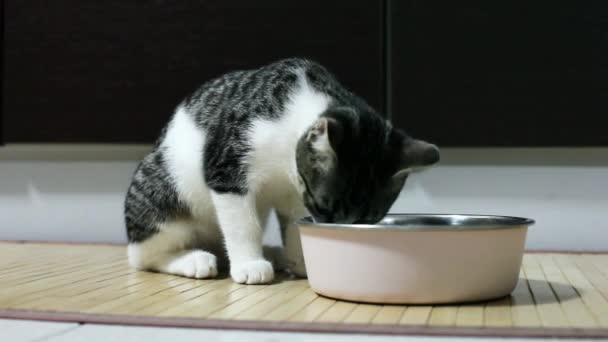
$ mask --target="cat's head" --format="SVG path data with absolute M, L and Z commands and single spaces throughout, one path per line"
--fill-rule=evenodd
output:
M 434 145 L 411 137 L 400 130 L 392 127 L 388 122 L 375 113 L 358 113 L 355 109 L 347 107 L 334 107 L 326 111 L 306 132 L 300 139 L 297 146 L 296 159 L 302 196 L 304 204 L 316 221 L 328 223 L 375 223 L 384 217 L 398 196 L 410 172 L 437 163 L 440 157 L 438 148 Z

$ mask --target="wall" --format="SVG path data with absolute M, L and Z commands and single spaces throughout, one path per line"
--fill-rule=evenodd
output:
M 608 250 L 608 225 L 605 214 L 608 207 L 608 149 L 560 149 L 443 149 L 443 162 L 435 168 L 410 177 L 401 196 L 393 207 L 392 212 L 470 213 L 516 215 L 530 217 L 538 220 L 529 233 L 527 247 L 537 249 Z M 125 242 L 122 216 L 123 195 L 137 161 L 147 150 L 147 146 L 34 146 L 21 145 L 0 148 L 0 240 L 55 240 Z M 277 240 L 271 235 L 269 241 Z

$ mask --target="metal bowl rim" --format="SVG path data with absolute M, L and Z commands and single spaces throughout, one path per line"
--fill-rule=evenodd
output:
M 467 214 L 445 214 L 405 213 L 397 213 L 393 214 L 387 214 L 383 220 L 390 218 L 420 218 L 420 217 L 445 219 L 454 218 L 474 220 L 487 220 L 489 223 L 471 225 L 463 224 L 384 224 L 350 224 L 328 223 L 315 223 L 310 215 L 296 220 L 296 224 L 301 227 L 334 229 L 359 230 L 400 231 L 454 231 L 479 230 L 512 229 L 535 224 L 534 219 L 513 216 L 493 215 Z

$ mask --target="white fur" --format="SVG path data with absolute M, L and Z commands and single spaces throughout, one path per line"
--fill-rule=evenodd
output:
M 215 214 L 210 198 L 210 192 L 205 184 L 203 176 L 203 150 L 205 142 L 205 137 L 203 132 L 195 124 L 191 116 L 183 108 L 179 108 L 174 115 L 162 144 L 166 149 L 165 156 L 172 177 L 176 185 L 180 198 L 189 205 L 196 218 L 212 223 L 216 221 Z
M 270 121 L 260 120 L 254 123 L 250 136 L 254 148 L 250 158 L 251 171 L 250 176 L 250 183 L 258 187 L 266 183 L 269 179 L 273 180 L 273 188 L 279 185 L 280 192 L 284 192 L 286 187 L 291 188 L 298 183 L 295 161 L 295 151 L 298 140 L 313 123 L 318 119 L 320 114 L 327 109 L 331 99 L 324 94 L 317 92 L 309 86 L 304 77 L 300 75 L 300 86 L 291 96 L 290 100 L 285 107 L 285 112 L 280 121 Z
M 182 107 L 177 110 L 170 124 L 162 145 L 166 149 L 165 156 L 180 199 L 189 206 L 193 214 L 193 221 L 178 221 L 165 223 L 159 226 L 160 233 L 141 243 L 129 245 L 128 252 L 130 263 L 137 268 L 149 268 L 164 272 L 198 278 L 216 276 L 218 263 L 210 252 L 219 254 L 223 240 L 230 260 L 231 274 L 235 282 L 248 284 L 267 283 L 273 279 L 272 265 L 264 259 L 262 251 L 262 219 L 272 207 L 289 222 L 306 213 L 299 196 L 301 184 L 296 168 L 295 153 L 298 140 L 328 106 L 331 98 L 312 89 L 301 74 L 300 85 L 292 94 L 279 121 L 258 120 L 253 123 L 250 134 L 253 149 L 247 160 L 249 165 L 248 192 L 245 196 L 213 193 L 205 184 L 202 165 L 205 136 L 196 126 L 191 117 Z M 301 275 L 305 275 L 301 248 L 295 227 L 289 224 L 285 245 L 285 253 L 294 271 Z M 191 250 L 203 245 L 206 250 Z
M 128 245 L 128 253 L 129 263 L 134 267 L 144 269 L 152 269 L 163 272 L 194 278 L 204 278 L 216 276 L 218 272 L 217 259 L 214 255 L 205 251 L 196 249 L 192 249 L 196 243 L 196 226 L 195 222 L 177 220 L 169 223 L 161 224 L 159 228 L 159 233 L 153 237 L 141 243 Z
M 262 241 L 263 233 L 256 206 L 254 193 L 250 192 L 246 195 L 222 194 L 213 193 L 212 197 L 215 207 L 220 226 L 222 230 L 231 266 L 231 275 L 235 281 L 240 283 L 255 284 L 272 280 L 273 276 L 273 266 L 263 258 Z

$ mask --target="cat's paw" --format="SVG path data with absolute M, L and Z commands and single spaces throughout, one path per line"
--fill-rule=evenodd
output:
M 290 272 L 299 277 L 306 278 L 307 274 L 305 265 L 300 236 L 297 226 L 292 224 L 287 227 L 285 234 L 285 242 L 284 253 L 287 263 Z
M 307 278 L 307 273 L 306 268 L 304 262 L 300 262 L 298 263 L 294 263 L 290 264 L 289 269 L 292 273 L 298 277 L 303 278 Z
M 209 278 L 217 276 L 218 272 L 217 267 L 217 260 L 215 255 L 201 250 L 194 250 L 180 256 L 173 260 L 171 262 L 168 266 L 169 273 L 197 279 Z
M 251 284 L 265 284 L 271 282 L 274 277 L 274 272 L 272 264 L 265 260 L 261 259 L 237 264 L 231 266 L 231 276 L 236 283 L 253 285 Z

